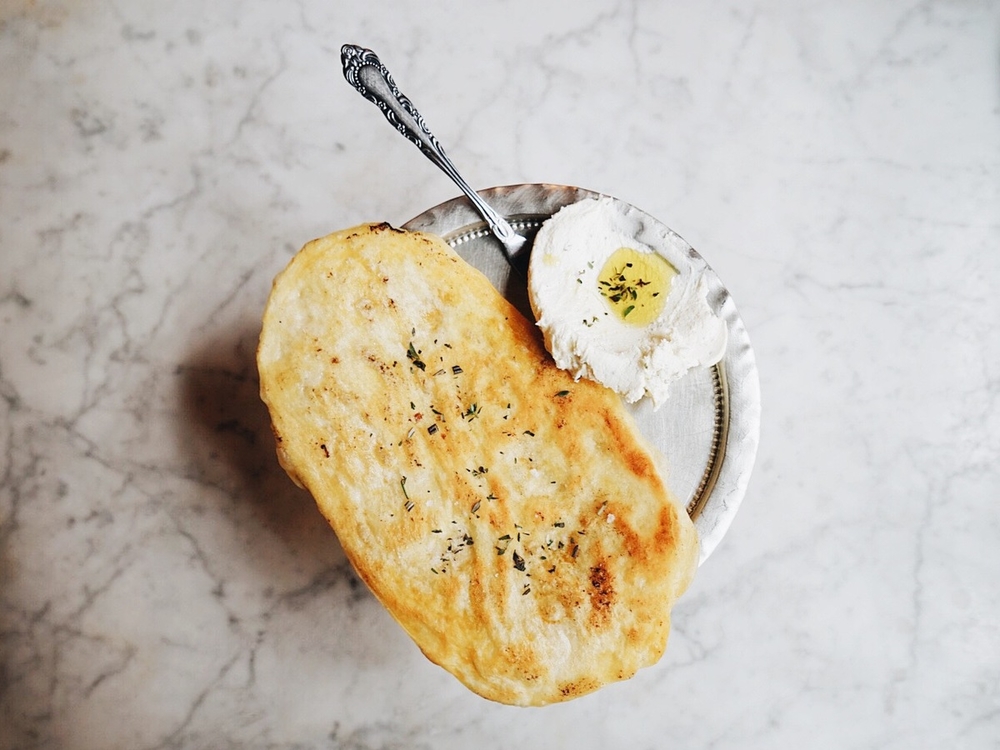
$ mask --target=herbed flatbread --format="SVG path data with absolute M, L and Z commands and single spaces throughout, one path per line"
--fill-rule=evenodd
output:
M 369 223 L 306 244 L 277 278 L 264 315 L 258 358 L 262 397 L 270 410 L 281 463 L 293 479 L 309 490 L 336 533 L 356 571 L 427 656 L 478 694 L 507 704 L 540 705 L 580 696 L 656 662 L 666 646 L 672 604 L 688 585 L 696 566 L 697 542 L 692 522 L 667 489 L 649 444 L 641 437 L 617 395 L 594 382 L 574 379 L 551 362 L 536 328 L 495 291 L 489 281 L 436 237 Z

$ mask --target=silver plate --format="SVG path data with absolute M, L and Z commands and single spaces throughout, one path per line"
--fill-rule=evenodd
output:
M 647 398 L 629 407 L 642 432 L 660 452 L 670 487 L 677 496 L 683 499 L 698 531 L 701 543 L 700 563 L 707 559 L 726 533 L 745 494 L 757 451 L 760 422 L 760 390 L 755 358 L 745 326 L 728 291 L 711 268 L 704 265 L 709 284 L 708 302 L 728 326 L 729 338 L 725 358 L 714 368 L 691 372 L 671 389 L 671 397 L 655 412 Z M 511 270 L 501 246 L 466 198 L 460 197 L 431 208 L 403 225 L 407 229 L 429 232 L 441 236 L 460 256 L 487 276 L 496 288 L 532 320 L 525 280 Z M 481 190 L 480 194 L 531 243 L 542 223 L 563 206 L 600 194 L 577 187 L 543 184 L 521 184 Z M 654 218 L 618 200 L 625 209 L 647 223 L 657 225 L 684 245 L 691 258 L 704 262 L 692 248 Z

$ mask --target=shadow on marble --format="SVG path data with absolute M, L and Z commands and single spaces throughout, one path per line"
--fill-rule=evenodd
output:
M 278 463 L 269 416 L 260 396 L 255 357 L 260 322 L 252 320 L 201 343 L 178 369 L 182 382 L 183 414 L 180 437 L 188 454 L 188 474 L 225 505 L 224 513 L 232 513 L 234 524 L 250 519 L 260 528 L 246 531 L 245 536 L 272 536 L 281 541 L 279 553 L 302 562 L 302 567 L 321 570 L 325 587 L 345 583 L 359 596 L 371 596 L 355 575 L 335 535 L 307 492 L 295 486 Z M 273 548 L 262 560 L 257 548 L 247 555 L 268 572 L 275 570 L 274 547 L 262 538 L 260 548 Z

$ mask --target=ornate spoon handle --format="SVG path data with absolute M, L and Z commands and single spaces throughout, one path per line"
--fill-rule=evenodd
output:
M 412 103 L 397 87 L 389 71 L 372 50 L 354 45 L 346 44 L 342 46 L 341 55 L 345 77 L 351 85 L 380 109 L 388 121 L 404 136 L 418 147 L 424 155 L 447 174 L 461 189 L 488 223 L 492 232 L 500 239 L 510 260 L 525 243 L 525 239 L 517 234 L 510 224 L 479 196 L 461 176 L 424 120 Z

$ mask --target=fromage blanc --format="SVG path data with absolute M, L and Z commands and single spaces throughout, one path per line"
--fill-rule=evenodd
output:
M 676 234 L 630 206 L 607 197 L 585 199 L 565 207 L 543 223 L 533 245 L 528 274 L 529 300 L 546 345 L 557 365 L 575 377 L 593 379 L 620 393 L 627 402 L 635 402 L 648 394 L 657 408 L 669 397 L 671 386 L 693 368 L 713 366 L 724 356 L 727 342 L 727 327 L 708 305 L 705 264 Z

